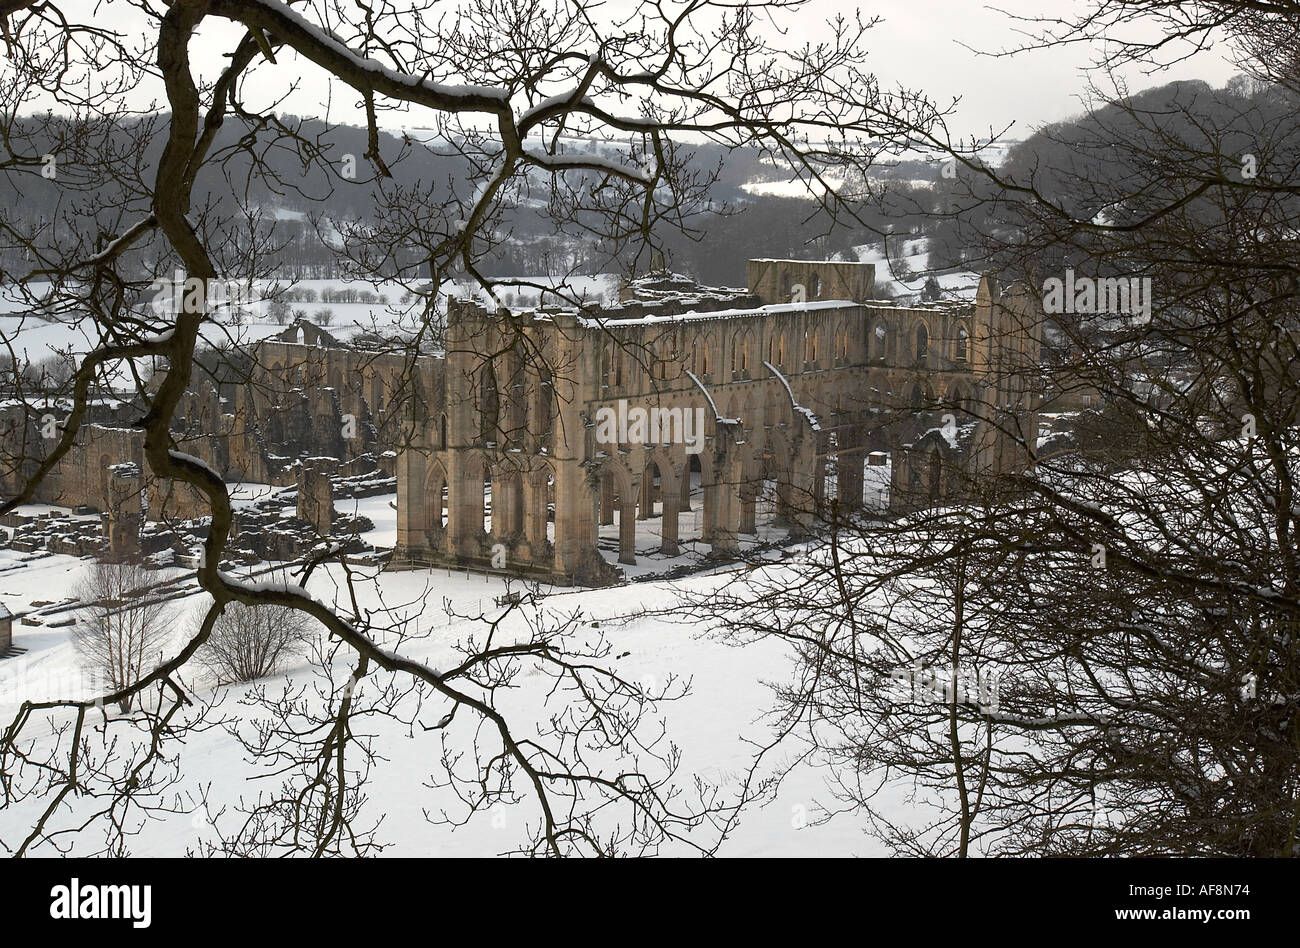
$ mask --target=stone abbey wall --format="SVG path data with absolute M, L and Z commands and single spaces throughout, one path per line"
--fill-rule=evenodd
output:
M 418 390 L 416 383 L 433 381 L 428 372 L 404 355 L 345 347 L 319 327 L 303 322 L 251 347 L 249 377 L 222 396 L 206 378 L 183 396 L 171 429 L 177 448 L 202 460 L 233 483 L 295 485 L 303 459 L 332 458 L 331 470 L 344 476 L 371 473 L 393 477 L 405 419 L 420 415 L 421 399 L 441 392 L 440 385 Z M 192 520 L 209 514 L 205 499 L 193 488 L 153 476 L 144 457 L 143 432 L 129 423 L 142 412 L 138 404 L 95 405 L 72 447 L 37 487 L 33 502 L 97 509 L 119 524 Z M 28 412 L 14 403 L 0 411 L 1 491 L 12 496 L 53 448 L 62 430 L 48 424 L 54 418 L 60 425 L 66 412 L 53 405 L 48 412 Z M 122 478 L 123 465 L 133 465 L 139 475 L 129 481 Z
M 635 520 L 662 516 L 662 552 L 677 552 L 679 516 L 690 504 L 693 481 L 702 494 L 702 540 L 720 554 L 735 552 L 740 535 L 755 533 L 756 502 L 765 484 L 775 486 L 777 513 L 795 535 L 814 529 L 830 501 L 854 505 L 862 499 L 863 459 L 869 451 L 891 452 L 896 505 L 950 494 L 970 473 L 1010 471 L 1029 463 L 1034 434 L 1017 443 L 1014 432 L 1036 433 L 1032 392 L 1018 378 L 1032 377 L 1038 354 L 1035 313 L 1027 296 L 1003 294 L 993 277 L 983 280 L 976 303 L 907 307 L 830 298 L 788 302 L 781 297 L 786 279 L 868 297 L 875 282 L 872 265 L 756 260 L 749 269 L 753 284 L 743 306 L 627 303 L 595 314 L 562 311 L 493 315 L 473 303 L 453 304 L 449 310 L 444 407 L 415 429 L 398 462 L 398 564 L 448 563 L 489 565 L 504 550 L 511 568 L 579 582 L 607 581 L 614 573 L 597 548 L 598 526 L 619 522 L 619 562 L 634 563 Z M 624 425 L 612 443 L 598 421 L 635 408 L 704 420 L 702 446 L 679 436 L 633 437 Z M 952 414 L 951 432 L 940 422 Z
M 329 527 L 322 470 L 345 476 L 372 472 L 398 478 L 398 529 L 393 565 L 472 564 L 584 583 L 611 582 L 618 572 L 597 547 L 600 527 L 618 523 L 618 562 L 634 563 L 636 521 L 661 517 L 661 552 L 678 552 L 681 514 L 700 504 L 700 534 L 689 539 L 728 556 L 755 527 L 760 496 L 773 495 L 777 518 L 794 536 L 814 530 L 830 509 L 862 502 L 864 458 L 885 451 L 892 461 L 891 502 L 896 507 L 957 495 L 976 476 L 1014 471 L 1032 462 L 1039 353 L 1037 303 L 1030 294 L 983 279 L 975 302 L 906 306 L 875 302 L 873 265 L 814 261 L 751 260 L 748 290 L 689 293 L 671 278 L 644 280 L 610 308 L 491 313 L 474 303 L 450 301 L 443 353 L 427 354 L 342 344 L 321 328 L 302 322 L 252 347 L 250 377 L 222 395 L 208 382 L 186 395 L 172 427 L 177 445 L 235 481 L 314 487 L 310 521 Z M 143 458 L 143 435 L 123 418 L 85 425 L 76 445 L 38 491 L 37 501 L 117 512 L 113 521 L 193 519 L 207 513 L 201 496 L 152 477 Z M 0 475 L 7 493 L 45 456 L 39 420 L 0 411 L 9 465 Z M 637 411 L 668 423 L 668 430 L 637 430 Z

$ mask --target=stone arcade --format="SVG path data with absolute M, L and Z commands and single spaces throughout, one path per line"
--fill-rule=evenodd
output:
M 626 289 L 617 308 L 495 314 L 474 303 L 450 303 L 445 356 L 422 359 L 428 414 L 414 417 L 398 461 L 398 530 L 394 566 L 490 565 L 492 549 L 507 548 L 510 569 L 566 582 L 605 583 L 618 575 L 598 550 L 599 526 L 618 523 L 620 563 L 635 563 L 636 521 L 661 516 L 661 552 L 671 556 L 680 550 L 679 520 L 696 490 L 703 508 L 701 541 L 721 556 L 736 552 L 741 535 L 755 534 L 757 501 L 765 494 L 773 499 L 778 517 L 796 537 L 811 531 L 831 500 L 850 506 L 862 503 L 864 461 L 869 452 L 888 452 L 892 459 L 891 503 L 896 507 L 956 494 L 959 482 L 972 474 L 1018 470 L 1029 464 L 1037 428 L 1032 389 L 1039 358 L 1037 304 L 1023 288 L 1000 289 L 993 276 L 982 279 L 976 301 L 907 307 L 872 301 L 873 265 L 755 259 L 748 264 L 749 291 L 690 293 L 680 280 L 647 279 Z M 620 426 L 619 444 L 596 436 L 598 418 L 629 411 L 627 405 L 681 415 L 704 413 L 703 449 L 684 438 L 637 439 Z

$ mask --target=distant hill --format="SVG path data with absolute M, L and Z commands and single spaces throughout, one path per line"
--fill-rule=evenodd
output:
M 717 170 L 719 180 L 710 195 L 716 212 L 692 218 L 690 235 L 661 231 L 670 266 L 710 285 L 736 285 L 744 281 L 744 261 L 752 256 L 857 259 L 866 247 L 893 259 L 905 242 L 926 241 L 928 268 L 938 274 L 955 274 L 991 265 L 984 238 L 1003 224 L 985 207 L 961 199 L 970 182 L 944 176 L 940 161 L 910 154 L 873 169 L 870 197 L 850 206 L 857 220 L 828 221 L 791 180 L 791 171 L 766 162 L 758 151 L 703 144 L 690 151 L 689 167 L 702 175 Z M 257 218 L 258 240 L 232 231 L 222 250 L 235 256 L 257 252 L 293 279 L 331 278 L 338 272 L 337 246 L 352 224 L 368 235 L 376 224 L 376 188 L 364 157 L 369 145 L 364 128 L 281 116 L 301 140 L 333 161 L 355 156 L 357 179 L 330 179 L 320 170 L 303 164 L 291 142 L 263 135 L 255 139 L 256 164 L 237 146 L 244 131 L 231 119 L 221 129 L 195 190 L 197 212 Z M 98 235 L 117 234 L 148 211 L 131 177 L 148 182 L 163 144 L 166 114 L 154 114 L 114 125 L 33 115 L 21 140 L 29 155 L 53 154 L 59 166 L 57 179 L 0 171 L 0 224 L 22 229 L 38 228 L 61 246 L 92 245 Z M 1052 125 L 1019 142 L 998 142 L 981 152 L 980 159 L 1012 176 L 1032 176 L 1037 188 L 1083 216 L 1097 212 L 1078 183 L 1085 174 L 1121 181 L 1127 171 L 1112 149 L 1091 149 L 1101 123 L 1111 131 L 1135 124 L 1121 109 L 1107 108 L 1095 115 Z M 1130 101 L 1172 135 L 1198 134 L 1188 115 L 1209 116 L 1224 127 L 1241 126 L 1221 144 L 1235 153 L 1248 151 L 1261 123 L 1294 116 L 1297 103 L 1275 90 L 1237 87 L 1216 90 L 1204 83 L 1179 82 L 1143 92 Z M 614 268 L 595 241 L 572 233 L 557 233 L 547 216 L 548 182 L 539 174 L 518 206 L 506 208 L 499 225 L 503 241 L 483 270 L 494 275 L 553 272 L 565 268 L 594 274 Z M 466 174 L 464 159 L 424 130 L 380 134 L 380 150 L 395 176 L 385 187 L 401 189 L 405 205 L 445 199 Z M 121 152 L 122 180 L 77 168 L 77 155 L 93 146 Z M 617 144 L 573 137 L 561 142 L 566 151 L 614 152 Z M 12 248 L 0 246 L 0 270 L 21 273 L 29 262 Z M 407 263 L 418 258 L 414 249 L 397 248 L 394 257 Z M 840 193 L 867 193 L 861 182 L 843 182 Z

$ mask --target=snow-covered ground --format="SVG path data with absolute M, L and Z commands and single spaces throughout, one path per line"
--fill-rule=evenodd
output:
M 797 178 L 792 180 L 758 181 L 747 182 L 741 186 L 742 190 L 752 195 L 785 198 L 805 198 L 820 194 L 827 190 L 838 190 L 843 184 L 843 178 L 831 176 L 825 179 L 825 184 L 814 181 L 807 181 Z
M 764 717 L 773 700 L 768 685 L 792 673 L 788 647 L 777 642 L 727 645 L 707 626 L 667 611 L 685 596 L 701 596 L 744 575 L 737 567 L 721 567 L 674 581 L 644 577 L 697 562 L 704 551 L 686 543 L 682 556 L 669 558 L 657 554 L 663 520 L 657 517 L 637 523 L 638 565 L 624 571 L 643 580 L 605 589 L 537 588 L 541 616 L 578 615 L 577 639 L 602 634 L 611 646 L 609 667 L 650 689 L 676 678 L 692 683 L 688 697 L 656 706 L 654 716 L 683 754 L 677 782 L 687 788 L 697 776 L 734 796 L 770 726 Z M 427 822 L 424 813 L 457 809 L 453 793 L 425 786 L 437 774 L 440 740 L 387 721 L 375 721 L 373 730 L 381 757 L 368 786 L 370 815 L 385 817 L 378 836 L 392 855 L 482 855 L 513 850 L 526 840 L 525 824 L 537 822 L 531 800 L 481 814 L 459 829 Z M 27 652 L 0 662 L 0 720 L 8 724 L 22 699 L 89 697 L 102 682 L 81 665 L 72 638 L 76 584 L 91 562 L 70 556 L 0 550 L 0 599 L 13 613 L 33 615 L 42 625 L 14 624 L 15 644 Z M 438 668 L 453 660 L 453 643 L 483 627 L 477 616 L 498 617 L 496 598 L 520 585 L 495 576 L 442 569 L 380 572 L 355 567 L 362 578 L 355 588 L 362 609 L 374 612 L 376 627 L 402 627 L 401 654 Z M 772 801 L 746 811 L 722 855 L 864 855 L 884 852 L 851 817 L 816 826 L 817 805 L 831 803 L 826 772 L 806 761 L 796 766 Z M 229 732 L 216 728 L 190 736 L 181 749 L 182 793 L 208 792 L 209 814 L 278 783 L 254 780 L 259 771 Z M 134 855 L 180 855 L 210 828 L 203 813 L 191 813 L 148 824 L 131 845 Z M 171 652 L 180 649 L 206 599 L 187 570 L 160 573 L 173 590 Z M 375 525 L 364 539 L 388 547 L 396 539 L 393 494 L 336 501 L 342 513 L 366 515 Z M 515 727 L 541 726 L 558 708 L 541 700 L 545 677 L 526 678 L 520 697 L 510 702 Z M 308 591 L 345 609 L 350 601 L 341 566 L 318 571 Z M 0 838 L 12 839 L 32 816 L 26 803 L 0 811 Z M 245 719 L 254 713 L 239 704 L 248 687 L 227 688 L 221 712 Z M 701 501 L 698 488 L 680 526 L 683 538 L 698 536 Z M 770 504 L 759 503 L 759 541 L 779 538 Z M 272 488 L 240 484 L 233 492 L 241 504 L 265 497 Z M 617 555 L 617 525 L 601 528 L 603 553 L 612 561 Z M 302 660 L 285 672 L 296 685 L 307 685 L 315 671 Z M 795 753 L 794 745 L 764 763 L 760 773 L 771 774 Z M 213 687 L 196 668 L 188 677 L 201 695 L 215 694 Z M 345 679 L 350 667 L 341 656 L 332 673 Z M 266 682 L 272 691 L 284 687 L 281 678 Z M 360 686 L 378 688 L 382 673 Z M 466 732 L 453 732 L 452 740 L 470 741 Z M 888 469 L 867 468 L 870 477 Z M 41 725 L 28 735 L 40 738 Z
M 854 248 L 859 262 L 875 264 L 876 286 L 890 289 L 896 296 L 913 296 L 921 292 L 929 275 L 929 253 L 926 238 L 890 239 L 888 258 L 882 243 L 864 245 Z M 945 298 L 960 299 L 973 299 L 979 283 L 980 275 L 973 271 L 956 271 L 958 272 L 933 274 L 938 281 Z M 893 259 L 899 273 L 892 266 L 889 259 Z M 906 269 L 897 266 L 900 262 L 906 264 Z
M 681 783 L 685 787 L 696 775 L 734 793 L 752 758 L 753 743 L 769 733 L 761 718 L 771 699 L 765 681 L 783 679 L 790 668 L 784 646 L 761 642 L 740 649 L 720 642 L 704 627 L 670 616 L 644 616 L 675 601 L 684 592 L 703 593 L 735 577 L 728 572 L 675 582 L 653 581 L 608 589 L 551 591 L 540 607 L 554 614 L 578 613 L 585 635 L 594 621 L 612 645 L 610 664 L 622 675 L 651 687 L 674 676 L 691 680 L 690 696 L 656 709 L 671 739 L 682 749 Z M 389 722 L 369 722 L 384 760 L 376 766 L 368 786 L 370 816 L 384 818 L 379 834 L 390 855 L 482 855 L 511 850 L 525 842 L 525 824 L 537 818 L 530 802 L 496 808 L 456 830 L 427 822 L 423 813 L 457 808 L 452 794 L 424 786 L 437 771 L 438 739 Z M 473 620 L 448 620 L 442 604 L 449 600 L 453 612 L 498 614 L 492 600 L 507 588 L 501 579 L 430 570 L 384 573 L 357 588 L 363 605 L 430 635 L 403 645 L 402 654 L 437 667 L 451 659 L 451 642 L 476 628 Z M 849 855 L 881 852 L 852 820 L 842 819 L 825 826 L 807 825 L 819 802 L 829 802 L 824 772 L 804 764 L 792 772 L 775 801 L 745 813 L 733 838 L 723 845 L 722 855 Z M 15 643 L 28 648 L 27 654 L 0 662 L 0 714 L 7 723 L 22 697 L 52 697 L 84 683 L 67 627 L 31 627 L 15 626 Z M 184 789 L 208 788 L 210 812 L 277 783 L 250 780 L 258 773 L 234 738 L 219 728 L 192 735 L 180 752 Z M 67 556 L 49 556 L 24 568 L 20 589 L 0 578 L 6 603 L 18 611 L 35 599 L 58 600 L 67 597 L 86 563 Z M 132 843 L 136 855 L 180 855 L 209 829 L 203 814 L 191 813 L 149 823 Z M 32 812 L 23 804 L 0 812 L 0 837 L 19 835 Z M 312 582 L 309 590 L 320 598 L 342 597 L 341 572 L 331 568 Z M 542 721 L 537 689 L 525 685 L 521 699 L 511 703 L 516 723 L 532 712 Z M 184 614 L 202 606 L 199 595 L 176 603 L 177 632 L 185 628 Z M 221 708 L 239 714 L 238 699 L 246 689 L 233 688 Z M 300 665 L 287 674 L 305 683 L 310 671 Z M 359 688 L 379 687 L 379 676 Z M 198 682 L 200 693 L 212 687 Z
M 764 170 L 759 176 L 741 184 L 740 189 L 749 195 L 785 198 L 808 199 L 819 196 L 827 190 L 839 191 L 846 181 L 843 176 L 829 173 L 823 176 L 824 184 L 809 179 L 805 168 L 797 174 L 789 162 L 770 158 L 764 161 Z M 926 177 L 908 179 L 901 181 L 915 188 L 931 188 L 942 174 L 944 166 L 951 160 L 949 154 L 913 149 L 906 149 L 892 156 L 893 161 L 924 162 L 933 168 L 933 175 Z M 965 157 L 973 158 L 991 168 L 1002 167 L 1011 150 L 1021 142 L 1011 139 L 999 139 L 970 152 L 971 143 L 954 143 L 955 151 Z M 876 173 L 871 176 L 876 181 L 901 182 L 899 177 L 886 177 Z

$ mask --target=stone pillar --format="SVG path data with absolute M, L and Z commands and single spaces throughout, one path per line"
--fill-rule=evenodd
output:
M 490 480 L 490 498 L 486 493 L 483 501 L 485 518 L 490 516 L 490 535 L 499 538 L 505 535 L 505 520 L 509 502 L 506 494 L 505 483 L 494 474 Z
M 142 504 L 142 478 L 139 466 L 133 462 L 125 462 L 111 466 L 108 475 L 108 511 L 103 514 L 104 529 L 109 543 L 109 555 L 114 558 L 124 558 L 136 556 L 140 553 L 140 531 L 143 519 Z
M 838 463 L 838 498 L 841 503 L 855 508 L 862 505 L 863 497 L 863 455 L 858 452 L 840 453 Z
M 325 538 L 330 536 L 334 511 L 332 501 L 332 483 L 329 470 L 326 466 L 316 463 L 312 460 L 297 465 L 297 516 L 311 525 L 320 537 Z
M 654 494 L 653 479 L 648 470 L 646 469 L 641 472 L 639 487 L 640 502 L 638 506 L 637 519 L 645 520 L 650 518 L 654 500 Z
M 476 465 L 470 471 L 466 471 L 462 452 L 454 452 L 449 473 L 448 514 L 448 535 L 449 549 L 454 556 L 471 557 L 480 555 L 480 538 L 483 532 L 484 508 L 484 488 L 482 468 Z
M 691 474 L 689 457 L 684 466 L 680 482 L 680 497 L 679 510 L 683 512 L 687 512 L 691 511 Z
M 714 552 L 732 556 L 739 551 L 738 538 L 741 527 L 741 501 L 740 492 L 743 487 L 743 463 L 738 458 L 731 460 L 718 459 L 715 467 L 720 473 L 717 483 L 712 486 L 713 505 L 712 530 L 711 542 Z
M 510 503 L 508 525 L 510 535 L 523 535 L 525 527 L 525 485 L 523 476 L 520 475 L 508 480 L 507 493 Z
M 445 458 L 448 492 L 447 550 L 454 557 L 478 557 L 482 552 L 480 540 L 483 530 L 483 470 L 477 460 L 471 460 L 470 451 L 480 443 L 480 421 L 477 402 L 480 384 L 485 370 L 483 353 L 494 351 L 486 317 L 477 306 L 449 299 L 447 312 L 445 373 L 447 430 L 447 451 L 441 455 Z
M 679 553 L 679 524 L 678 495 L 672 491 L 665 491 L 663 495 L 663 511 L 661 545 L 660 550 L 664 555 L 675 556 Z
M 409 449 L 399 453 L 397 460 L 397 517 L 396 556 L 408 560 L 423 553 L 425 545 L 425 529 L 434 524 L 441 525 L 440 497 L 424 497 L 423 489 L 426 473 L 426 462 L 421 450 Z
M 629 501 L 625 501 L 619 514 L 620 538 L 620 550 L 618 562 L 630 565 L 636 565 L 635 550 L 636 522 L 636 506 Z
M 810 450 L 800 452 L 792 467 L 790 484 L 788 489 L 789 505 L 789 537 L 796 538 L 806 536 L 811 533 L 821 513 L 820 506 L 822 498 L 824 479 L 821 475 L 823 462 Z
M 756 518 L 757 494 L 759 487 L 749 484 L 743 484 L 739 489 L 739 519 L 738 532 L 751 535 L 757 535 Z
M 611 525 L 614 521 L 614 490 L 612 477 L 607 475 L 602 478 L 600 492 L 599 524 L 604 525 Z
M 717 517 L 715 496 L 718 488 L 714 485 L 702 483 L 703 493 L 702 538 L 703 542 L 713 544 Z

